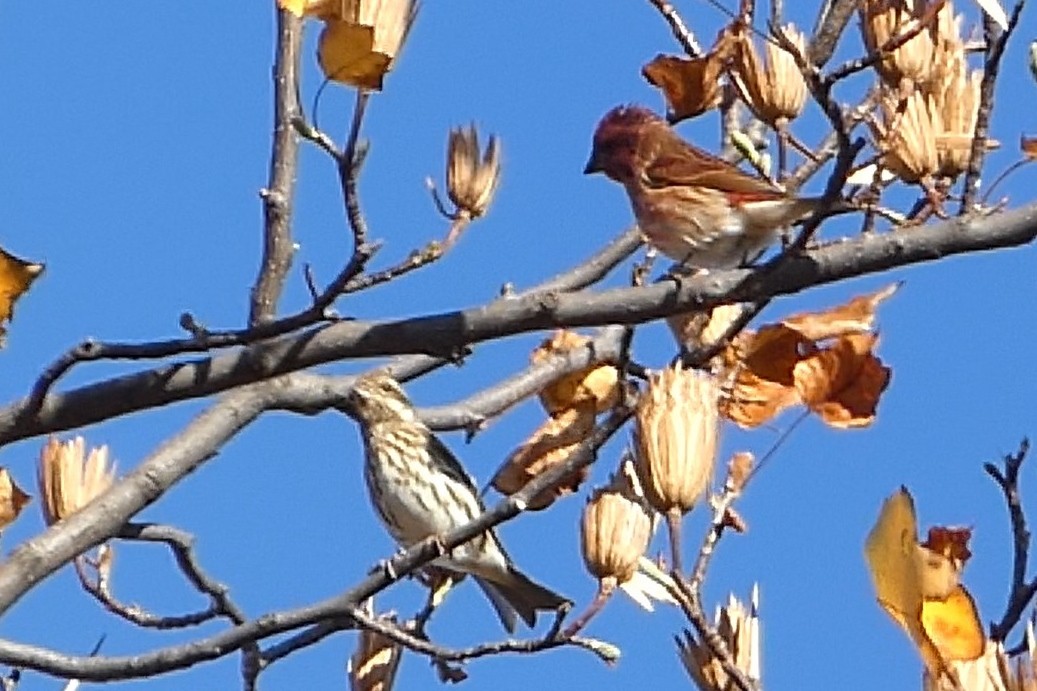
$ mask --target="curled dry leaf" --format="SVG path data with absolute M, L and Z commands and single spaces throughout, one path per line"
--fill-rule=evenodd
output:
M 662 91 L 667 104 L 667 118 L 672 123 L 695 117 L 719 105 L 721 98 L 720 78 L 733 48 L 733 36 L 730 31 L 723 31 L 714 46 L 706 55 L 695 58 L 659 55 L 642 68 L 642 75 L 649 83 Z
M 956 527 L 934 526 L 929 529 L 927 540 L 923 545 L 929 549 L 945 556 L 963 565 L 973 555 L 967 546 L 972 534 L 972 530 L 967 527 Z
M 540 393 L 540 401 L 549 414 L 554 415 L 569 409 L 589 403 L 593 404 L 596 412 L 602 413 L 615 407 L 620 398 L 619 372 L 611 365 L 597 365 L 564 376 L 545 387 Z M 536 364 L 566 351 L 584 347 L 589 343 L 590 339 L 575 332 L 560 329 L 535 349 L 530 357 L 531 363 Z
M 917 543 L 917 524 L 913 499 L 905 487 L 884 501 L 878 520 L 866 540 L 865 554 L 879 603 L 894 620 L 903 627 L 917 647 L 929 673 L 936 678 L 947 673 L 947 663 L 952 660 L 973 659 L 982 654 L 985 640 L 974 602 L 962 585 L 954 583 L 945 597 L 926 597 L 926 590 L 934 591 L 933 581 L 926 582 L 931 557 L 937 553 Z
M 874 334 L 855 334 L 842 337 L 829 348 L 821 350 L 797 363 L 793 369 L 796 389 L 802 402 L 830 426 L 843 429 L 867 426 L 874 422 L 876 408 L 881 394 L 888 385 L 892 371 L 871 353 L 878 339 Z
M 867 333 L 875 329 L 876 309 L 902 286 L 898 281 L 872 293 L 856 297 L 844 304 L 818 313 L 802 313 L 783 319 L 781 323 L 797 332 L 807 339 L 817 341 L 849 334 Z
M 724 367 L 730 382 L 730 393 L 721 405 L 724 416 L 745 428 L 760 426 L 791 405 L 804 404 L 834 428 L 864 427 L 872 422 L 880 395 L 888 385 L 891 372 L 871 353 L 878 339 L 870 331 L 875 327 L 875 309 L 899 287 L 893 284 L 877 292 L 855 298 L 844 304 L 822 312 L 793 315 L 778 324 L 766 325 L 757 332 L 743 331 L 724 354 Z
M 519 491 L 531 480 L 565 461 L 594 428 L 594 402 L 587 401 L 546 420 L 535 432 L 506 459 L 491 481 L 492 486 L 504 495 L 511 495 Z M 540 510 L 548 507 L 558 498 L 575 492 L 586 478 L 590 468 L 586 466 L 561 480 L 558 485 L 533 497 L 528 506 L 528 510 Z
M 757 332 L 743 331 L 727 349 L 724 355 L 724 369 L 731 374 L 728 394 L 721 398 L 721 414 L 744 428 L 752 428 L 763 424 L 787 408 L 799 403 L 792 372 L 801 355 L 800 348 L 815 350 L 812 342 L 801 337 L 798 333 L 779 324 L 765 326 Z
M 12 523 L 18 516 L 27 503 L 31 500 L 31 497 L 18 487 L 6 468 L 0 468 L 0 530 Z
M 716 107 L 720 103 L 721 91 L 719 78 L 723 70 L 722 63 L 711 54 L 695 58 L 687 58 L 660 54 L 642 68 L 642 75 L 650 84 L 663 92 L 667 105 L 667 119 L 672 123 L 695 117 Z

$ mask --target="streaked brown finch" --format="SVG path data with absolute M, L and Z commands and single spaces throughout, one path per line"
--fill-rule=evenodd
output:
M 733 268 L 751 262 L 776 240 L 781 229 L 810 215 L 820 204 L 820 198 L 799 198 L 791 196 L 768 180 L 751 174 L 686 142 L 658 115 L 643 107 L 633 105 L 614 108 L 603 117 L 594 134 L 592 152 L 584 173 L 601 173 L 625 187 L 640 229 L 648 243 L 670 258 L 693 267 L 711 269 Z
M 472 521 L 484 512 L 475 483 L 452 453 L 417 416 L 412 404 L 396 380 L 385 372 L 377 371 L 358 377 L 349 398 L 351 411 L 360 424 L 365 452 L 364 475 L 372 502 L 381 520 L 398 544 L 407 548 L 428 538 L 435 538 Z M 504 550 L 495 532 L 488 531 L 455 548 L 431 563 L 456 574 L 471 574 L 493 605 L 508 633 L 515 631 L 516 614 L 530 626 L 535 626 L 537 610 L 557 610 L 571 604 L 569 600 L 534 582 L 517 569 Z

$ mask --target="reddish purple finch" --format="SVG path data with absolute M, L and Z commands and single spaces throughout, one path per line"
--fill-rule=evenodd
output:
M 473 520 L 485 512 L 475 484 L 454 455 L 418 418 L 410 401 L 395 379 L 380 370 L 358 377 L 350 396 L 351 410 L 360 424 L 365 450 L 364 476 L 375 509 L 393 538 L 404 548 L 428 538 L 440 536 Z M 489 530 L 431 562 L 456 574 L 470 574 L 490 600 L 508 632 L 514 632 L 517 613 L 530 627 L 534 626 L 538 609 L 556 611 L 572 604 L 569 600 L 538 584 L 518 570 L 506 553 L 494 531 Z
M 820 198 L 797 198 L 790 196 L 768 180 L 751 174 L 686 142 L 658 115 L 641 106 L 620 106 L 605 114 L 595 131 L 592 152 L 584 173 L 601 172 L 625 187 L 640 229 L 648 243 L 670 258 L 694 267 L 719 269 L 737 267 L 755 259 L 775 240 L 783 227 L 807 217 L 819 206 Z

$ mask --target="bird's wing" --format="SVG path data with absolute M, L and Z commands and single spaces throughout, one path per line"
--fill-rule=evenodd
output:
M 442 462 L 442 471 L 452 479 L 466 486 L 471 490 L 473 495 L 479 502 L 480 508 L 485 509 L 478 495 L 478 490 L 473 479 L 467 472 L 452 451 L 434 434 L 429 431 L 428 436 L 429 452 Z
M 686 144 L 675 152 L 658 151 L 648 161 L 644 171 L 645 181 L 648 186 L 657 188 L 675 186 L 700 186 L 721 191 L 749 200 L 779 199 L 785 196 L 784 192 L 768 180 L 745 172 L 731 163 Z

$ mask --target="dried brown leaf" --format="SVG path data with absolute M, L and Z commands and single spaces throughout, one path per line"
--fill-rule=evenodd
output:
M 730 31 L 725 30 L 720 35 L 716 43 L 708 54 L 695 58 L 659 55 L 642 68 L 642 75 L 649 83 L 662 91 L 668 106 L 668 118 L 672 124 L 699 115 L 719 105 L 721 98 L 720 78 L 733 48 L 734 38 Z
M 571 408 L 547 420 L 521 445 L 506 459 L 491 481 L 494 488 L 506 495 L 514 494 L 520 490 L 531 480 L 565 461 L 593 429 L 595 417 L 593 402 L 584 402 L 575 408 Z M 589 474 L 589 466 L 585 467 L 565 477 L 558 485 L 535 496 L 529 503 L 528 510 L 540 510 L 548 507 L 558 498 L 575 492 Z
M 849 334 L 838 339 L 832 346 L 807 357 L 797 363 L 794 369 L 796 389 L 801 400 L 831 426 L 844 429 L 866 426 L 873 422 L 880 395 L 888 385 L 892 372 L 871 352 L 878 337 L 872 334 Z
M 900 288 L 901 283 L 893 283 L 873 293 L 855 297 L 848 302 L 821 312 L 797 314 L 782 320 L 783 325 L 798 332 L 807 339 L 816 341 L 839 337 L 846 334 L 870 332 L 875 328 L 876 310 L 880 304 L 893 295 Z

